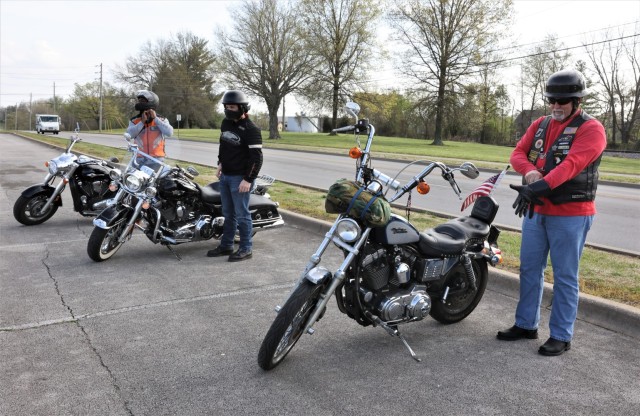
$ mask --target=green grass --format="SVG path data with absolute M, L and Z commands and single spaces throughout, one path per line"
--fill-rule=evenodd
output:
M 640 260 L 635 257 L 614 254 L 588 247 L 584 250 L 580 273 L 580 287 L 582 292 L 603 298 L 623 303 L 640 308 Z M 281 208 L 307 216 L 331 222 L 336 218 L 336 214 L 327 214 L 324 210 L 325 193 L 319 191 L 280 182 L 276 182 L 270 189 L 271 198 L 280 203 Z M 521 234 L 517 232 L 503 231 L 500 236 L 499 243 L 503 253 L 503 263 L 497 268 L 518 274 Z M 101 158 L 107 158 L 114 155 L 122 158 L 126 151 L 81 142 L 76 144 L 74 150 Z M 410 221 L 420 230 L 432 227 L 447 220 L 428 213 L 411 212 Z M 201 173 L 196 179 L 202 185 L 215 180 L 215 168 L 208 166 L 194 165 Z M 69 140 L 52 137 L 29 134 L 36 139 L 65 147 Z M 330 137 L 318 135 L 331 142 L 349 140 L 344 137 Z M 553 277 L 549 266 L 545 276 L 545 281 L 552 282 Z M 404 216 L 406 212 L 394 208 L 394 212 Z M 168 164 L 183 163 L 168 158 Z M 340 144 L 344 150 L 350 145 Z M 462 148 L 452 144 L 451 148 Z M 442 159 L 439 155 L 433 158 Z M 464 148 L 460 153 L 468 151 Z M 290 139 L 294 142 L 300 139 Z M 640 164 L 640 160 L 634 162 Z

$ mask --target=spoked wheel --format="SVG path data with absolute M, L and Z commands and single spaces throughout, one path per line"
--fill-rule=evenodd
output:
M 14 205 L 13 212 L 15 219 L 22 224 L 27 225 L 35 225 L 43 223 L 53 216 L 59 207 L 55 202 L 50 205 L 45 212 L 40 212 L 49 198 L 49 194 L 42 192 L 30 197 L 25 197 L 21 195 L 16 201 Z
M 323 287 L 322 285 L 314 285 L 309 282 L 304 280 L 295 290 L 280 311 L 263 340 L 258 356 L 258 363 L 261 368 L 265 370 L 270 370 L 276 367 L 285 357 L 293 347 L 301 336 L 308 318 L 318 301 Z
M 109 229 L 94 227 L 88 242 L 87 251 L 90 258 L 95 261 L 100 262 L 108 259 L 114 255 L 124 242 L 119 242 L 118 239 L 120 235 L 125 228 L 127 223 L 126 221 L 122 221 L 117 225 Z
M 446 281 L 445 285 L 449 286 L 450 291 L 445 303 L 438 300 L 434 301 L 430 314 L 435 319 L 441 323 L 448 324 L 459 322 L 468 316 L 476 307 L 483 296 L 488 280 L 488 268 L 487 263 L 483 260 L 474 260 L 472 262 L 474 273 L 476 277 L 476 290 L 472 289 L 469 285 L 465 270 L 462 264 L 457 265 L 450 273 Z

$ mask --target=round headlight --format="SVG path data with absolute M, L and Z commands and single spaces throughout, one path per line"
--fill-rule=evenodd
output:
M 110 178 L 114 181 L 117 181 L 121 179 L 122 173 L 120 169 L 114 168 L 109 173 Z
M 360 237 L 361 233 L 361 229 L 355 220 L 349 218 L 341 219 L 336 228 L 336 233 L 343 242 L 350 243 L 357 241 Z
M 55 160 L 50 160 L 48 164 L 48 168 L 49 172 L 51 175 L 55 175 L 56 174 L 58 169 L 57 164 Z
M 157 189 L 155 188 L 156 187 L 150 186 L 146 188 L 144 192 L 147 197 L 151 198 L 155 197 L 157 193 Z
M 142 180 L 133 174 L 131 174 L 126 176 L 125 180 L 125 184 L 127 188 L 134 192 L 138 192 L 141 189 L 143 182 Z

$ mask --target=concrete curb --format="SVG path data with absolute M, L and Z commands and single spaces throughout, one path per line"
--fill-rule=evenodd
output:
M 578 319 L 636 339 L 640 339 L 640 309 L 616 302 L 581 293 L 578 314 Z M 516 274 L 490 267 L 490 277 L 488 289 L 515 299 L 519 298 L 519 278 Z M 333 223 L 316 219 L 282 209 L 278 209 L 287 225 L 299 228 L 320 235 L 324 235 Z M 543 305 L 550 310 L 553 288 L 551 284 L 545 283 L 543 298 Z

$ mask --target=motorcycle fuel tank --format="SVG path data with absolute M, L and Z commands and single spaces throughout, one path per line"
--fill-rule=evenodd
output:
M 398 245 L 414 243 L 419 241 L 420 235 L 417 229 L 410 224 L 407 220 L 393 213 L 388 223 L 383 227 L 374 228 L 372 233 L 374 237 L 375 241 L 385 244 L 394 245 Z

